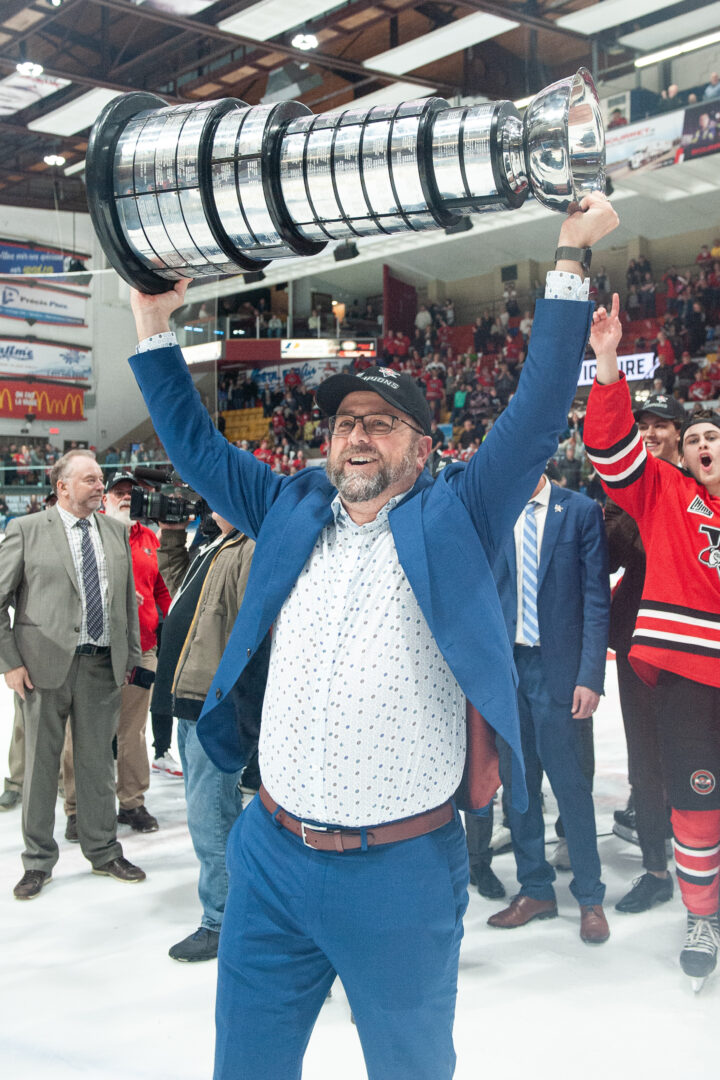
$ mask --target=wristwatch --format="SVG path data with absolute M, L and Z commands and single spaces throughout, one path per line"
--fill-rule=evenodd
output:
M 555 252 L 555 261 L 572 261 L 580 264 L 586 276 L 589 274 L 592 258 L 592 249 L 588 247 L 583 248 L 567 247 L 558 247 Z

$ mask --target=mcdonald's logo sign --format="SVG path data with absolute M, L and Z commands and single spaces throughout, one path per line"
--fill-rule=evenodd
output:
M 0 417 L 24 418 L 31 411 L 38 419 L 71 421 L 84 420 L 84 390 L 72 387 L 55 385 L 50 382 L 40 385 L 12 380 L 0 383 Z

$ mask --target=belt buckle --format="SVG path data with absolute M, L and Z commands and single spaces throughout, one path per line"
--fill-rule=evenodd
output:
M 314 832 L 330 832 L 331 830 L 327 827 L 312 825 L 307 825 L 304 821 L 300 820 L 301 828 L 301 836 L 304 846 L 311 848 L 313 847 L 306 838 L 306 830 Z

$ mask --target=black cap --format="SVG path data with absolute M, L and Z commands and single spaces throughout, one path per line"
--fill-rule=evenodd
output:
M 136 483 L 131 473 L 119 471 L 117 471 L 111 475 L 107 481 L 105 487 L 105 492 L 108 492 L 119 483 L 124 481 L 128 481 L 132 484 Z
M 681 403 L 671 395 L 665 394 L 655 394 L 648 397 L 645 402 L 634 410 L 634 415 L 636 422 L 642 413 L 650 413 L 664 419 L 668 419 L 679 425 L 685 421 L 687 414 Z
M 415 380 L 409 375 L 397 372 L 390 368 L 372 366 L 359 375 L 340 374 L 329 377 L 317 388 L 316 395 L 318 403 L 325 413 L 330 416 L 335 415 L 343 400 L 348 394 L 359 391 L 371 391 L 376 393 L 390 405 L 413 418 L 418 424 L 424 434 L 429 435 L 431 431 L 431 413 L 425 396 Z

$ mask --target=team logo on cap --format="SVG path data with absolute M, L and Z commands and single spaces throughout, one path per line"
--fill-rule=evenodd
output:
M 383 375 L 369 375 L 371 376 L 361 375 L 362 381 L 375 382 L 390 386 L 393 390 L 398 388 L 398 381 L 396 376 L 394 377 Z
M 694 772 L 690 778 L 690 784 L 693 791 L 699 795 L 708 795 L 716 788 L 716 780 L 714 774 L 708 770 L 702 769 Z

